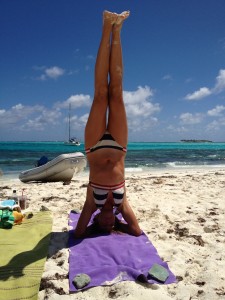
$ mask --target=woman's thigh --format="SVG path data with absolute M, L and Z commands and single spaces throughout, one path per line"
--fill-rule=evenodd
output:
M 109 103 L 109 109 L 108 126 L 107 128 L 110 133 L 113 137 L 121 146 L 125 147 L 127 146 L 128 138 L 128 130 L 126 112 L 125 107 L 122 96 L 117 98 L 111 97 Z
M 85 129 L 85 148 L 88 148 L 94 146 L 99 140 L 102 136 L 106 130 L 106 117 L 108 102 L 107 98 L 103 100 L 102 98 L 95 97 L 93 101 L 92 105 L 88 119 Z

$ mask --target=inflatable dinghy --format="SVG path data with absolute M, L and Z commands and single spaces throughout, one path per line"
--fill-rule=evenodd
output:
M 47 182 L 56 182 L 60 181 L 65 182 L 70 182 L 73 176 L 77 173 L 82 171 L 86 166 L 86 159 L 83 153 L 79 152 L 74 153 L 62 154 L 58 156 L 52 160 L 42 165 L 29 170 L 23 171 L 19 174 L 19 179 L 24 183 L 32 181 Z

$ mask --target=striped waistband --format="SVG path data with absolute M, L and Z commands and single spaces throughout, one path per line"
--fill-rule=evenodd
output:
M 118 184 L 114 185 L 104 185 L 98 184 L 91 182 L 89 182 L 89 183 L 92 188 L 96 188 L 104 190 L 115 190 L 121 188 L 125 186 L 125 179 L 124 181 Z
M 88 154 L 95 151 L 99 149 L 108 148 L 119 150 L 124 151 L 122 152 L 127 152 L 127 148 L 125 147 L 117 146 L 107 145 L 104 145 L 100 146 L 93 148 L 87 148 L 85 149 L 85 153 Z
M 95 151 L 99 149 L 108 148 L 119 150 L 122 150 L 123 152 L 127 152 L 127 148 L 122 146 L 116 142 L 114 138 L 112 136 L 108 131 L 106 131 L 101 138 L 93 147 L 87 148 L 85 150 L 86 154 L 90 153 L 91 152 Z

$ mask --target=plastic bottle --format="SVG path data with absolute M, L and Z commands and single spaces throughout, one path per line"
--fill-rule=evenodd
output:
M 22 191 L 22 195 L 19 200 L 19 204 L 21 209 L 23 210 L 26 209 L 26 196 L 24 194 L 24 188 Z
M 18 198 L 16 190 L 13 190 L 13 193 L 11 198 L 14 200 L 15 200 L 16 204 L 18 204 Z

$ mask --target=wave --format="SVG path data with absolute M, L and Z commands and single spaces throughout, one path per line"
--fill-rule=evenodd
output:
M 203 162 L 201 163 L 197 163 L 185 162 L 187 163 L 181 162 L 183 163 L 177 162 L 169 162 L 165 164 L 165 167 L 172 168 L 183 168 L 181 169 L 188 168 L 218 168 L 225 167 L 225 164 L 211 164 Z
M 127 167 L 126 169 L 125 167 L 125 172 L 129 172 L 127 173 L 132 172 L 143 172 L 143 168 L 139 167 Z

